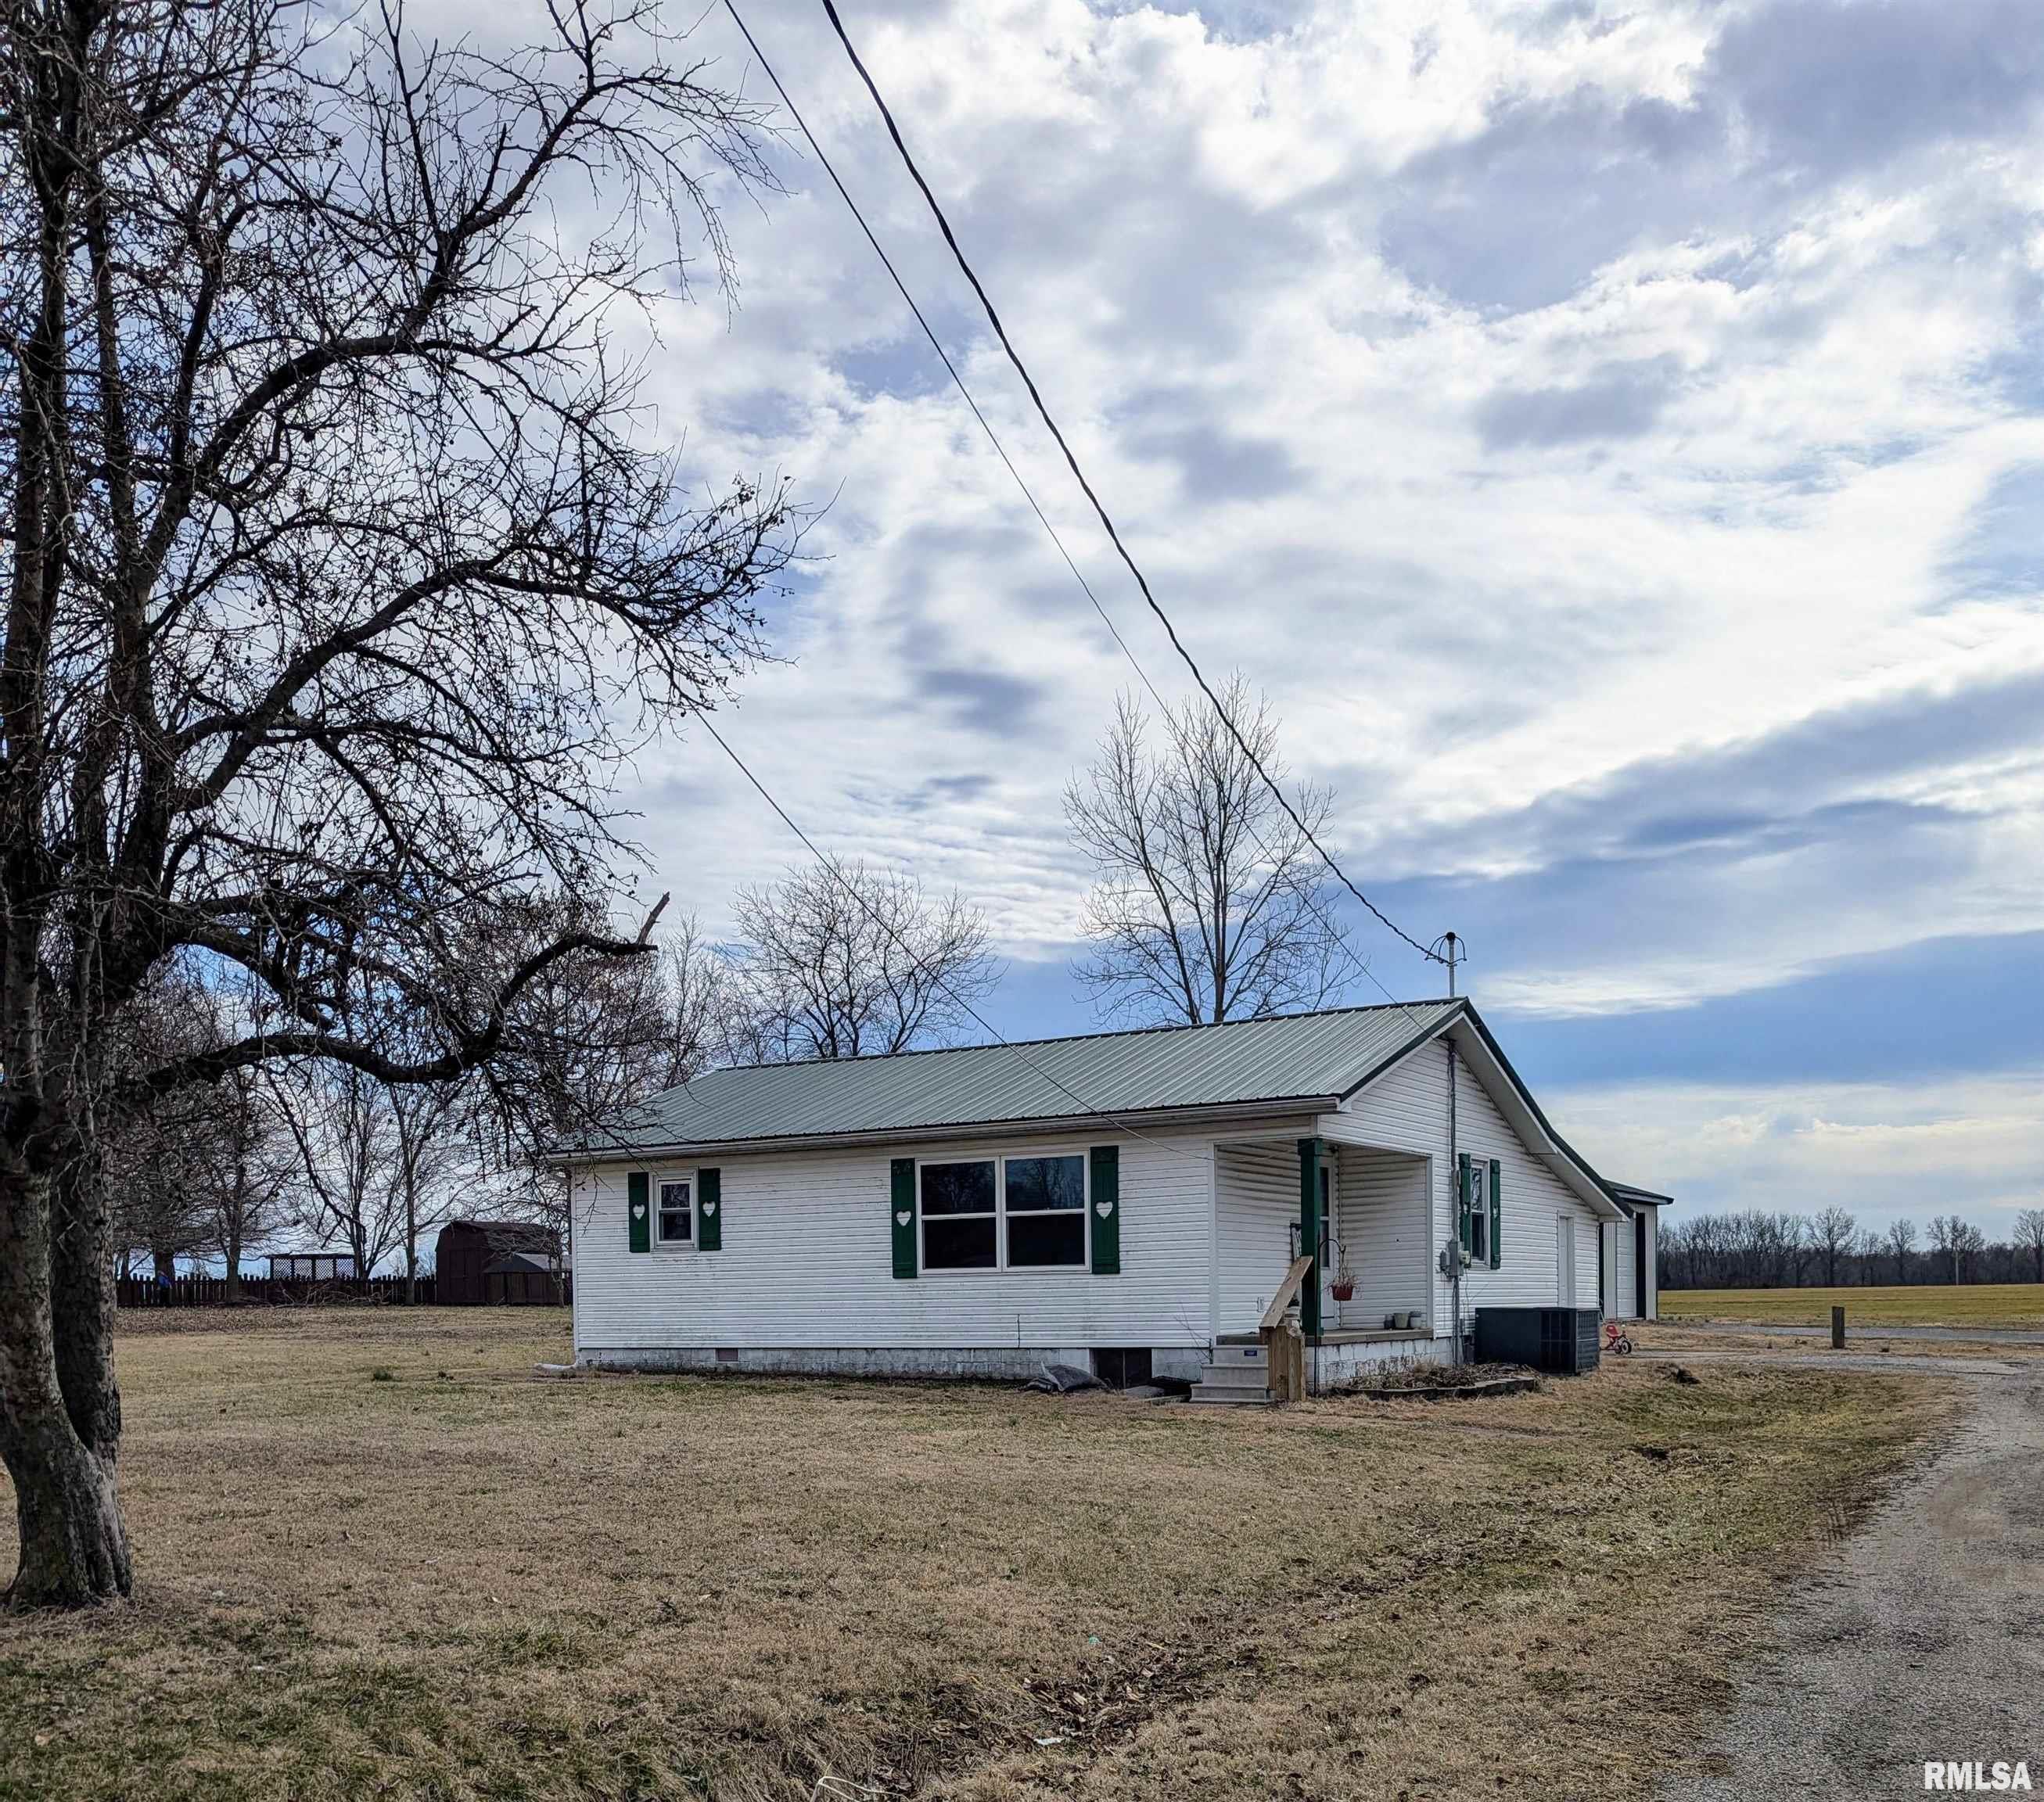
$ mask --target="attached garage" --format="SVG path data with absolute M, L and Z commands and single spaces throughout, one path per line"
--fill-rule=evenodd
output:
M 1658 1208 L 1670 1205 L 1672 1197 L 1612 1181 L 1606 1186 L 1627 1217 L 1604 1227 L 1600 1243 L 1600 1293 L 1605 1313 L 1610 1319 L 1658 1319 L 1658 1283 L 1656 1278 Z

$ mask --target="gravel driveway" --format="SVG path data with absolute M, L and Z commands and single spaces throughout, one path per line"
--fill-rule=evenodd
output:
M 1926 1760 L 2027 1761 L 2031 1783 L 2044 1789 L 2044 1374 L 2034 1366 L 2006 1374 L 1954 1370 L 1961 1359 L 1935 1360 L 1971 1412 L 1951 1444 L 1798 1588 L 1778 1628 L 1778 1648 L 1754 1668 L 1732 1712 L 1692 1765 L 1662 1784 L 1661 1802 L 1757 1802 L 1777 1796 L 1857 1802 L 1923 1795 Z

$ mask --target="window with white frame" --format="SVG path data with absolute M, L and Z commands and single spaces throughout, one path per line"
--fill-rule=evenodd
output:
M 1087 1262 L 1087 1174 L 1084 1155 L 1074 1154 L 923 1163 L 918 1170 L 924 1270 L 1082 1268 Z
M 1490 1265 L 1490 1219 L 1487 1186 L 1489 1165 L 1485 1159 L 1474 1158 L 1470 1166 L 1470 1192 L 1467 1200 L 1470 1223 L 1470 1239 L 1471 1262 L 1477 1266 L 1487 1267 Z
M 997 1166 L 993 1160 L 922 1164 L 919 1174 L 924 1269 L 996 1269 L 998 1265 L 998 1219 Z
M 688 1247 L 694 1243 L 693 1184 L 690 1179 L 682 1178 L 663 1178 L 657 1185 L 656 1235 L 659 1244 L 669 1247 Z
M 1003 1204 L 1006 1231 L 1006 1262 L 1009 1267 L 1050 1267 L 1082 1266 L 1085 1261 L 1085 1164 L 1083 1157 L 1074 1155 L 1016 1157 L 1004 1160 Z

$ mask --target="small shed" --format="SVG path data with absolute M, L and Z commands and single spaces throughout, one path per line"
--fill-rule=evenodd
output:
M 455 1220 L 442 1228 L 437 1240 L 435 1258 L 435 1300 L 442 1305 L 553 1304 L 562 1298 L 563 1261 L 559 1234 L 553 1229 L 536 1223 L 513 1220 Z

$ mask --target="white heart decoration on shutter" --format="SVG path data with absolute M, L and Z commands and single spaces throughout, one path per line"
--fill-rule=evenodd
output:
M 909 1210 L 899 1210 L 895 1212 L 894 1218 L 897 1224 L 905 1227 L 909 1224 L 912 1217 L 912 1212 Z
M 713 1201 L 705 1201 L 701 1205 L 701 1212 L 706 1216 L 714 1216 L 717 1210 L 718 1204 Z
M 636 1219 L 642 1218 L 645 1216 L 647 1209 L 644 1202 L 632 1204 L 631 1212 L 633 1218 Z
M 1102 1201 L 1095 1204 L 1096 1213 L 1103 1220 L 1108 1218 L 1112 1211 L 1114 1205 L 1112 1201 Z

